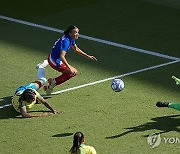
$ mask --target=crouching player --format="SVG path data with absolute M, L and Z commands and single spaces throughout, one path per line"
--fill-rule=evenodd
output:
M 180 103 L 164 102 L 159 101 L 159 102 L 156 103 L 156 106 L 159 107 L 166 107 L 175 109 L 180 111 Z M 175 80 L 175 81 L 177 85 L 180 85 L 180 79 L 179 79 L 174 76 L 171 77 Z
M 15 92 L 13 97 L 12 102 L 14 108 L 17 112 L 21 113 L 22 117 L 25 118 L 38 117 L 42 117 L 49 116 L 53 114 L 58 114 L 58 111 L 57 111 L 51 107 L 51 105 L 36 91 L 40 88 L 47 82 L 46 78 L 44 78 L 44 69 L 37 66 L 38 73 L 37 74 L 38 80 L 33 82 L 29 84 L 23 85 L 25 86 L 20 86 Z M 39 114 L 33 114 L 29 113 L 29 110 L 33 107 L 36 102 L 42 103 L 44 105 L 52 112 L 48 112 Z

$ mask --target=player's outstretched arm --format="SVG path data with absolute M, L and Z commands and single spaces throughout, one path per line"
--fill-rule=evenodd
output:
M 53 114 L 59 114 L 59 112 L 57 110 L 53 109 L 51 105 L 47 102 L 45 100 L 43 97 L 38 98 L 38 100 L 45 106 L 49 109 L 50 109 Z
M 72 46 L 72 49 L 77 53 L 92 60 L 97 61 L 96 57 L 95 57 L 91 55 L 89 55 L 81 50 L 82 49 L 79 49 L 77 45 L 73 45 L 75 46 Z
M 23 118 L 27 118 L 38 117 L 46 117 L 52 115 L 52 113 L 46 113 L 38 114 L 34 114 L 28 113 L 25 106 L 24 106 L 20 108 L 20 111 Z
M 177 85 L 180 85 L 180 79 L 174 76 L 172 76 L 172 79 L 174 79 Z

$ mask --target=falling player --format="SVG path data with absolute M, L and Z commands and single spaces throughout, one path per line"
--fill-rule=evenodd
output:
M 19 87 L 15 92 L 12 100 L 12 104 L 14 108 L 17 112 L 21 113 L 21 114 L 23 118 L 40 117 L 49 116 L 53 114 L 58 114 L 58 111 L 57 111 L 51 107 L 51 105 L 36 91 L 40 88 L 45 84 L 47 80 L 46 79 L 44 76 L 44 68 L 38 67 L 38 72 L 37 74 L 38 80 L 37 80 L 33 82 Z M 48 108 L 51 112 L 47 112 L 39 114 L 33 114 L 28 111 L 38 102 L 41 103 Z

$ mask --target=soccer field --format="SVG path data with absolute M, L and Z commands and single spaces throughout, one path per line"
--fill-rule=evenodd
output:
M 160 109 L 155 106 L 156 102 L 160 100 L 176 102 L 180 102 L 180 89 L 171 78 L 172 74 L 180 78 L 179 66 L 180 54 L 179 38 L 180 34 L 180 23 L 179 19 L 180 15 L 180 3 L 176 0 L 159 0 L 158 2 L 151 0 L 136 0 L 132 1 L 128 0 L 91 0 L 87 2 L 80 0 L 75 3 L 68 0 L 66 2 L 59 0 L 47 0 L 43 2 L 33 0 L 25 2 L 21 0 L 11 2 L 8 0 L 0 0 L 0 53 L 1 57 L 0 64 L 1 73 L 0 108 L 0 130 L 1 134 L 0 138 L 0 153 L 59 153 L 63 154 L 67 153 L 72 145 L 73 132 L 82 131 L 85 135 L 87 145 L 94 146 L 98 154 L 143 153 L 179 153 L 180 125 L 180 113 L 176 110 L 166 108 Z M 70 51 L 67 56 L 69 63 L 76 67 L 79 73 L 78 75 L 60 86 L 55 87 L 53 96 L 46 99 L 56 110 L 63 112 L 59 115 L 54 115 L 50 117 L 43 117 L 28 119 L 23 119 L 19 117 L 10 104 L 12 95 L 17 87 L 36 80 L 36 64 L 46 59 L 56 39 L 62 35 L 63 30 L 70 24 L 76 24 L 80 29 L 80 37 L 77 41 L 77 45 L 86 52 L 95 56 L 98 60 L 97 62 L 91 61 Z M 147 136 L 153 133 L 159 133 L 161 136 L 161 144 L 153 149 L 147 142 Z M 121 78 L 125 84 L 125 89 L 121 92 L 114 92 L 111 88 L 111 83 L 114 78 Z M 45 70 L 46 77 L 56 77 L 59 73 L 54 71 L 48 66 Z M 41 105 L 37 105 L 33 108 L 33 112 L 42 112 L 46 109 Z M 43 90 L 39 90 L 41 94 L 45 94 Z

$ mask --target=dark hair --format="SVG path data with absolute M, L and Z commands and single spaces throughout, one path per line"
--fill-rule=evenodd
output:
M 34 96 L 36 93 L 31 89 L 28 89 L 24 90 L 24 91 L 21 95 L 19 99 L 19 102 L 31 100 L 33 100 Z
M 66 35 L 72 32 L 72 30 L 78 28 L 74 25 L 69 25 L 71 26 L 68 26 L 66 30 L 64 32 L 65 36 Z
M 81 144 L 84 138 L 84 136 L 82 132 L 76 132 L 74 135 L 73 141 L 73 145 L 70 150 L 70 153 L 73 154 L 77 154 Z

